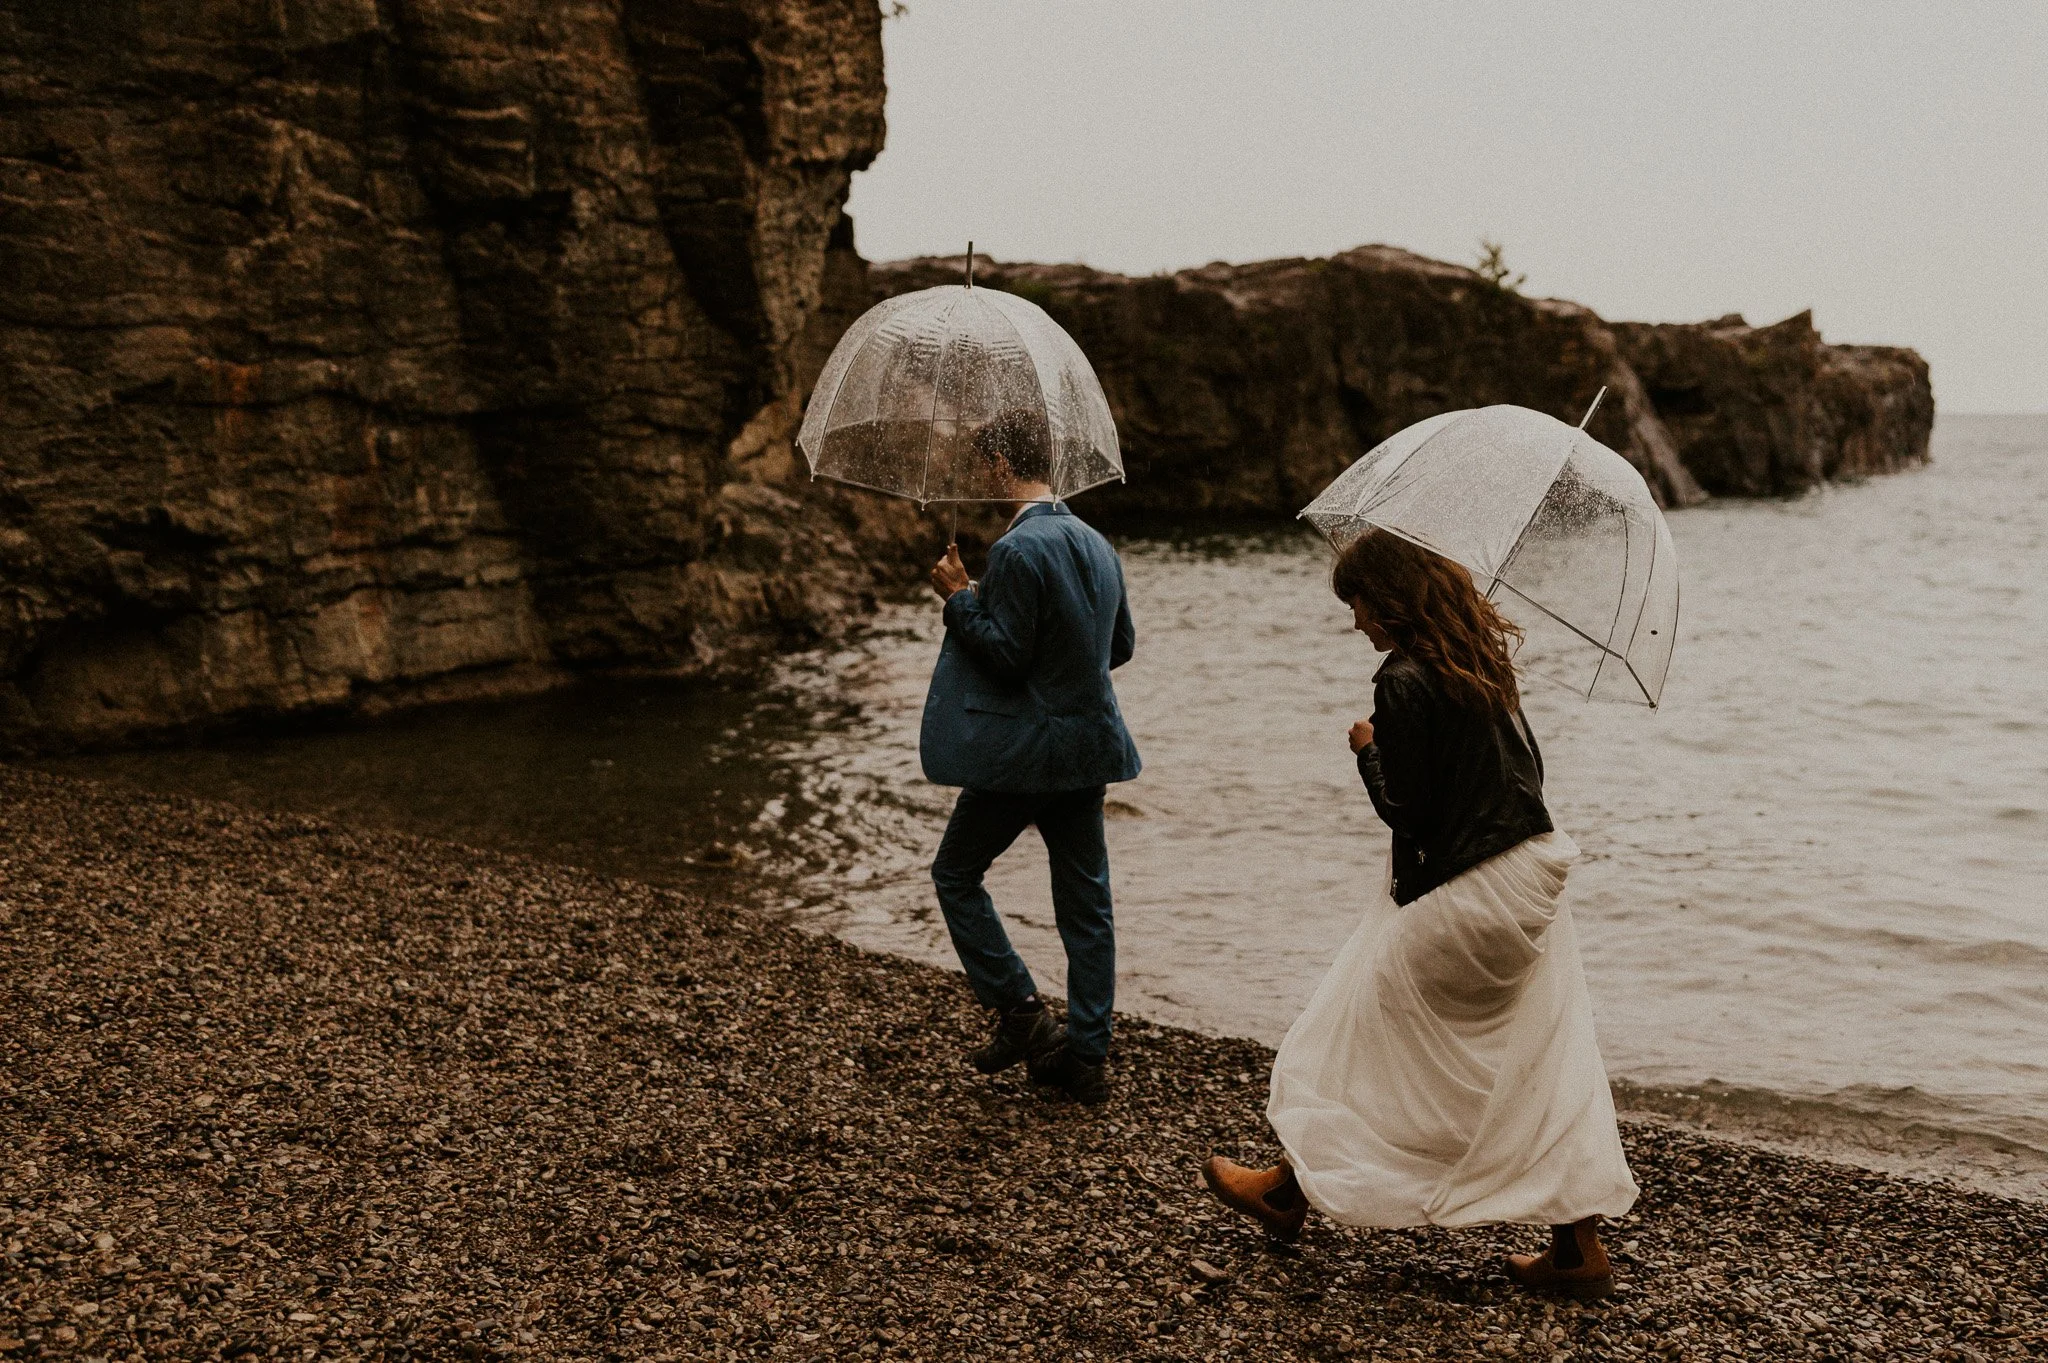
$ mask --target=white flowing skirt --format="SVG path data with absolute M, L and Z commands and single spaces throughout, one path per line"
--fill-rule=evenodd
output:
M 1626 1213 L 1639 1194 L 1622 1150 L 1607 1076 L 1596 1043 L 1573 919 L 1559 899 L 1578 847 L 1556 831 L 1524 842 L 1402 907 L 1383 890 L 1278 1048 L 1267 1113 L 1312 1207 L 1340 1222 L 1362 1226 L 1467 1225 L 1506 1222 L 1552 1225 Z

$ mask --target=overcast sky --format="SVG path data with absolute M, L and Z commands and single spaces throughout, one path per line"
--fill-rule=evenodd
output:
M 908 13 L 886 22 L 889 145 L 851 194 L 859 248 L 873 260 L 962 250 L 967 239 L 1002 260 L 1075 261 L 1129 273 L 1338 251 L 1378 241 L 1469 264 L 1483 235 L 1500 240 L 1530 293 L 1574 299 L 1616 319 L 1698 320 L 1737 310 L 1759 324 L 1811 307 L 1828 340 L 1910 344 L 1929 358 L 1942 411 L 2048 411 L 2048 2 L 1908 3 L 1417 3 L 1166 0 L 909 0 Z

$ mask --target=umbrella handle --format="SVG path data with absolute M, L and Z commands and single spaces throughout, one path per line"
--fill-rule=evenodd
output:
M 951 506 L 951 522 L 949 526 L 949 535 L 948 548 L 957 547 L 957 527 L 959 502 L 953 502 Z

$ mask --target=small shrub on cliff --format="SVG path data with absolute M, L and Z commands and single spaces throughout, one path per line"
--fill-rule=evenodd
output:
M 1480 251 L 1474 267 L 1476 272 L 1491 285 L 1508 293 L 1518 293 L 1522 284 L 1526 282 L 1526 274 L 1512 272 L 1504 257 L 1504 248 L 1501 243 L 1483 237 L 1480 242 Z

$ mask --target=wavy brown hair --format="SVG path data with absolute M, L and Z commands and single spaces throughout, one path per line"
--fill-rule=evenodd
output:
M 1477 591 L 1468 572 L 1458 564 L 1391 533 L 1371 528 L 1340 551 L 1330 581 L 1336 595 L 1349 604 L 1359 604 L 1400 651 L 1431 669 L 1454 702 L 1471 709 L 1512 715 L 1520 704 L 1516 675 L 1510 658 L 1509 639 L 1519 640 L 1522 632 Z

